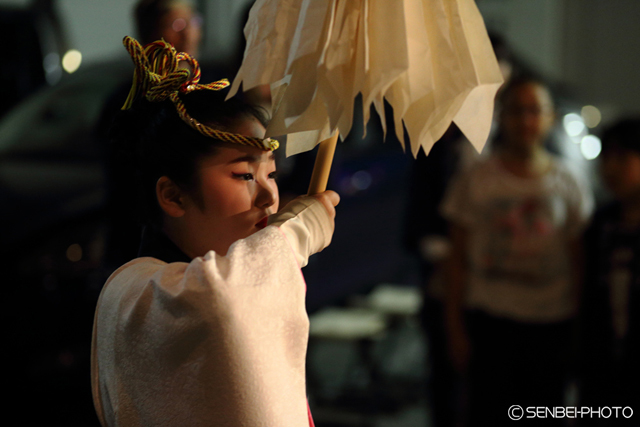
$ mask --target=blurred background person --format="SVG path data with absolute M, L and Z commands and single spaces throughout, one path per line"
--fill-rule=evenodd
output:
M 142 228 L 137 210 L 138 203 L 126 189 L 132 179 L 130 170 L 118 162 L 122 156 L 109 143 L 109 131 L 116 116 L 127 98 L 131 85 L 130 81 L 124 81 L 108 99 L 103 107 L 96 131 L 105 149 L 105 167 L 107 187 L 107 223 L 108 231 L 106 239 L 104 264 L 105 268 L 104 275 L 109 275 L 113 269 L 136 256 L 140 242 Z M 162 39 L 172 44 L 178 52 L 185 52 L 198 59 L 202 34 L 202 19 L 190 0 L 139 0 L 133 10 L 137 32 L 142 45 Z M 215 81 L 214 77 L 203 71 L 203 81 Z
M 497 137 L 493 153 L 456 177 L 443 200 L 442 211 L 451 226 L 451 251 L 448 260 L 445 316 L 451 361 L 458 372 L 468 376 L 469 391 L 468 426 L 497 426 L 512 423 L 506 414 L 510 405 L 562 407 L 568 370 L 567 360 L 580 276 L 579 238 L 592 208 L 593 200 L 588 188 L 574 177 L 567 167 L 545 150 L 544 143 L 555 120 L 553 99 L 545 84 L 535 79 L 523 76 L 510 81 L 500 92 Z
M 640 118 L 636 117 L 619 121 L 605 130 L 602 136 L 602 152 L 600 158 L 600 169 L 602 178 L 614 199 L 598 209 L 590 226 L 585 235 L 586 259 L 586 269 L 581 318 L 581 405 L 590 407 L 611 406 L 630 406 L 635 412 L 640 401 L 640 316 L 638 310 L 640 306 Z M 582 419 L 585 425 L 616 425 L 629 421 L 622 419 Z
M 403 241 L 406 248 L 419 262 L 423 304 L 420 314 L 421 325 L 428 345 L 427 370 L 430 374 L 426 385 L 429 398 L 433 424 L 437 427 L 455 426 L 460 417 L 464 393 L 463 380 L 456 375 L 450 362 L 444 320 L 444 297 L 443 262 L 450 250 L 449 225 L 439 209 L 447 188 L 453 176 L 471 166 L 478 158 L 479 154 L 455 124 L 451 124 L 445 133 L 434 145 L 427 156 L 422 150 L 411 165 Z M 489 33 L 490 39 L 505 82 L 509 81 L 512 76 L 523 72 L 524 67 L 513 55 L 506 41 L 499 34 Z
M 142 45 L 158 40 L 163 39 L 174 46 L 178 52 L 185 52 L 198 59 L 199 57 L 202 34 L 202 18 L 195 8 L 192 1 L 188 0 L 142 0 L 137 3 L 134 13 L 138 36 Z

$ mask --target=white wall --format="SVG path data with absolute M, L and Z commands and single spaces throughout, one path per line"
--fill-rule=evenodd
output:
M 30 2 L 30 0 L 0 0 L 0 6 L 17 6 L 22 7 L 27 6 Z
M 134 28 L 132 16 L 132 9 L 136 0 L 57 0 L 56 4 L 58 13 L 69 43 L 69 47 L 79 50 L 83 56 L 83 64 L 89 64 L 107 58 L 126 57 L 126 52 L 122 45 L 122 40 L 125 35 L 134 35 Z
M 502 33 L 515 52 L 545 76 L 570 87 L 575 98 L 585 104 L 594 104 L 603 111 L 603 123 L 615 120 L 621 116 L 631 114 L 640 114 L 640 86 L 636 82 L 640 76 L 640 26 L 637 21 L 640 14 L 640 0 L 476 0 L 488 27 Z
M 564 0 L 477 0 L 477 4 L 483 16 L 486 26 L 501 34 L 512 48 L 524 61 L 535 66 L 539 72 L 555 80 L 562 78 L 562 48 L 559 40 L 563 40 L 563 8 Z
M 637 21 L 640 16 L 640 0 L 565 0 L 564 26 L 566 30 L 564 65 L 564 79 L 579 88 L 581 94 L 587 101 L 601 106 L 613 118 L 619 115 L 640 114 L 640 86 L 638 82 L 640 75 L 640 26 Z
M 204 54 L 209 58 L 219 59 L 228 57 L 234 54 L 240 43 L 239 37 L 242 33 L 244 25 L 242 21 L 245 8 L 252 4 L 254 0 L 200 0 L 201 8 L 206 16 L 206 24 L 204 46 Z

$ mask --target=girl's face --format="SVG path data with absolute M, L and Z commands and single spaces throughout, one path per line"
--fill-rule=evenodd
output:
M 278 189 L 275 179 L 276 166 L 273 153 L 248 146 L 230 143 L 220 146 L 214 155 L 204 158 L 200 163 L 199 171 L 200 187 L 200 201 L 186 196 L 184 219 L 196 253 L 190 256 L 202 256 L 211 249 L 220 255 L 225 255 L 229 247 L 236 241 L 249 236 L 267 225 L 267 217 L 278 210 L 279 198 Z M 255 119 L 245 121 L 230 131 L 235 133 L 263 138 L 266 129 Z
M 603 151 L 600 157 L 600 163 L 601 175 L 606 185 L 613 194 L 617 200 L 624 201 L 640 197 L 640 153 L 620 146 L 617 144 L 613 143 Z
M 505 94 L 504 103 L 500 116 L 501 122 L 501 128 L 505 138 L 505 143 L 514 148 L 523 149 L 530 149 L 542 143 L 548 134 L 554 121 L 554 113 L 552 100 L 550 94 L 544 87 L 532 82 L 513 87 L 510 94 Z

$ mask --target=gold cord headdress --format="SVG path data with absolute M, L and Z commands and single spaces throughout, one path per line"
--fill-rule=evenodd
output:
M 201 123 L 187 113 L 186 107 L 178 95 L 189 93 L 198 90 L 219 90 L 228 86 L 230 81 L 224 79 L 208 84 L 198 84 L 201 74 L 199 65 L 195 58 L 184 52 L 177 52 L 173 46 L 163 40 L 155 41 L 142 47 L 139 42 L 127 35 L 122 42 L 131 56 L 135 66 L 133 85 L 122 109 L 130 109 L 136 96 L 144 96 L 149 102 L 159 102 L 170 99 L 174 105 L 180 118 L 191 127 L 203 135 L 223 141 L 253 146 L 266 151 L 272 151 L 278 148 L 279 142 L 270 138 L 262 139 L 214 129 Z M 178 67 L 181 61 L 186 61 L 192 70 Z

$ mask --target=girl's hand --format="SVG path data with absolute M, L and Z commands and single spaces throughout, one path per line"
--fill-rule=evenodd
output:
M 339 204 L 340 200 L 340 196 L 336 192 L 329 190 L 316 194 L 312 196 L 320 201 L 323 205 L 327 211 L 331 219 L 334 220 L 336 215 L 335 207 Z
M 335 206 L 339 203 L 340 197 L 333 191 L 327 191 L 311 196 L 306 195 L 297 197 L 290 202 L 277 213 L 269 217 L 269 224 L 279 227 L 285 234 L 295 253 L 300 266 L 306 266 L 309 256 L 324 249 L 331 241 L 335 226 L 334 220 L 336 215 Z

